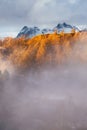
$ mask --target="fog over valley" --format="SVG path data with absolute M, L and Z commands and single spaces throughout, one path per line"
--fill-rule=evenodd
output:
M 58 130 L 87 130 L 87 105 L 86 101 L 87 95 L 87 79 L 86 81 L 87 73 L 87 32 L 75 32 L 73 29 L 72 33 L 66 34 L 62 31 L 59 35 L 55 32 L 51 34 L 43 34 L 30 38 L 26 39 L 25 37 L 13 38 L 6 38 L 0 41 L 0 130 Z

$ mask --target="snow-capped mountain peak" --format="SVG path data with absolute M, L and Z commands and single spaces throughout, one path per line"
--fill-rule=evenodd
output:
M 59 29 L 60 28 L 72 28 L 72 26 L 68 24 L 66 24 L 65 22 L 61 24 L 60 22 L 56 27 Z
M 73 30 L 71 29 L 76 29 L 74 30 L 79 31 L 79 29 L 77 27 L 73 26 L 70 25 L 64 22 L 65 23 L 59 23 L 54 29 L 58 30 L 58 32 L 64 31 L 65 33 L 69 33 Z
M 30 27 L 24 26 L 18 34 L 17 37 L 25 36 L 28 37 L 32 37 L 40 33 L 40 29 L 37 27 Z
M 77 27 L 73 26 L 70 25 L 64 22 L 65 23 L 60 23 L 55 27 L 52 29 L 47 28 L 49 29 L 45 28 L 46 29 L 40 29 L 37 27 L 30 27 L 24 26 L 18 34 L 17 37 L 25 36 L 26 37 L 30 38 L 40 34 L 48 34 L 53 33 L 56 29 L 57 31 L 57 32 L 61 33 L 59 32 L 64 31 L 65 33 L 69 33 L 73 30 L 71 29 L 76 29 L 74 30 L 79 31 L 79 29 Z
M 25 26 L 21 29 L 20 33 L 24 33 L 24 32 L 28 31 L 28 27 L 26 26 Z

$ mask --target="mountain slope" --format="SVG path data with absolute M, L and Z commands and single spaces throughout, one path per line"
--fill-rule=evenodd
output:
M 55 32 L 51 34 L 43 34 L 36 36 L 32 38 L 27 39 L 23 37 L 17 38 L 9 38 L 2 41 L 0 47 L 0 58 L 10 62 L 13 66 L 19 70 L 23 70 L 28 69 L 41 67 L 46 65 L 51 66 L 51 65 L 56 66 L 62 65 L 74 62 L 84 63 L 87 62 L 87 32 L 82 32 L 66 33 L 62 33 L 58 34 Z

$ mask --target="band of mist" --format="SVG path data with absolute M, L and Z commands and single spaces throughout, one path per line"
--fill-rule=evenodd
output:
M 60 34 L 53 33 L 55 34 L 40 35 L 33 38 L 27 39 L 23 37 L 19 38 L 7 38 L 0 41 L 0 66 L 1 70 L 0 79 L 0 129 L 3 130 L 61 130 L 87 130 L 87 105 L 86 101 L 87 95 L 87 79 L 86 81 L 87 73 L 87 32 L 75 32 L 68 34 L 64 34 L 63 32 Z

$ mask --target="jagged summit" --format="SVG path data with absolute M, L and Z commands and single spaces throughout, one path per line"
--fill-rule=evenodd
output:
M 37 27 L 30 27 L 24 26 L 18 34 L 17 37 L 26 36 L 27 37 L 31 37 L 35 36 L 35 35 L 40 33 L 40 29 Z
M 28 28 L 29 27 L 25 26 L 24 25 L 23 30 L 27 30 Z
M 47 30 L 47 28 L 41 29 L 37 27 L 30 27 L 24 26 L 18 34 L 17 37 L 26 36 L 24 37 L 29 37 L 30 38 L 40 34 L 46 34 L 53 33 L 56 28 L 57 32 L 61 33 L 59 32 L 64 31 L 65 33 L 69 33 L 73 30 L 71 29 L 76 29 L 74 30 L 79 31 L 79 29 L 77 27 L 73 26 L 70 25 L 64 22 L 65 23 L 60 23 L 55 27 L 51 29 L 48 28 Z
M 72 28 L 72 26 L 68 24 L 66 24 L 65 22 L 61 24 L 60 22 L 56 27 L 59 28 L 65 28 L 63 27 L 68 28 Z
M 64 31 L 65 33 L 69 33 L 73 30 L 71 29 L 76 29 L 74 30 L 78 31 L 80 30 L 76 27 L 68 24 L 64 22 L 65 23 L 59 23 L 54 29 L 58 30 L 58 32 Z

